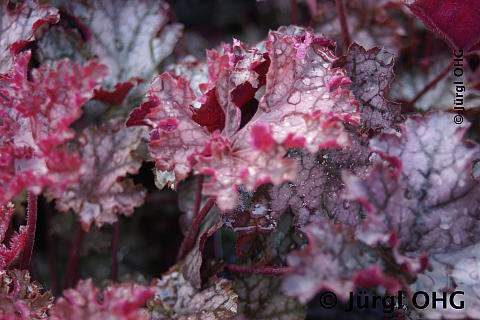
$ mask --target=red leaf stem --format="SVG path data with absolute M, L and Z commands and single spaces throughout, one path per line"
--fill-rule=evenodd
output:
M 73 287 L 75 283 L 78 264 L 78 260 L 80 251 L 82 244 L 83 235 L 84 231 L 79 223 L 76 230 L 74 243 L 70 250 L 70 252 L 67 264 L 64 280 L 64 289 L 67 288 Z
M 345 11 L 345 7 L 343 1 L 344 0 L 336 0 L 336 4 L 337 10 L 339 16 L 342 32 L 342 37 L 344 48 L 343 50 L 346 51 L 351 43 L 351 39 L 349 34 L 348 25 L 346 20 Z
M 452 62 L 444 68 L 442 72 L 438 75 L 429 83 L 411 100 L 410 105 L 412 105 L 427 92 L 433 87 L 442 79 L 446 76 L 451 69 L 453 65 L 453 62 Z
M 193 217 L 193 221 L 191 226 L 181 245 L 179 253 L 177 260 L 183 259 L 188 252 L 193 248 L 198 231 L 201 223 L 214 204 L 215 203 L 214 198 L 210 198 L 205 204 L 199 213 Z
M 297 0 L 290 0 L 291 16 L 291 18 L 292 24 L 297 25 L 298 23 L 298 15 L 297 4 Z
M 254 266 L 240 265 L 232 264 L 226 266 L 226 271 L 236 273 L 260 274 L 271 275 L 281 275 L 291 273 L 294 269 L 293 267 L 285 266 Z

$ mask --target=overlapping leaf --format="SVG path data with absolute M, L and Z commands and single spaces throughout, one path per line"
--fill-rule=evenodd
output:
M 450 257 L 463 248 L 477 244 L 479 240 L 478 231 L 480 219 L 479 202 L 479 182 L 472 177 L 473 160 L 478 157 L 478 145 L 462 139 L 469 124 L 458 125 L 453 123 L 453 114 L 434 112 L 424 117 L 412 116 L 402 125 L 400 134 L 384 134 L 372 140 L 371 145 L 380 155 L 392 163 L 393 169 L 383 164 L 377 165 L 367 178 L 361 179 L 347 173 L 345 179 L 347 190 L 347 197 L 361 202 L 370 212 L 362 227 L 357 230 L 356 237 L 369 245 L 387 244 L 395 249 L 397 262 L 409 263 L 411 267 L 415 268 L 410 258 L 417 258 L 423 253 L 428 253 L 432 257 L 429 271 L 424 275 L 419 275 L 415 287 L 443 291 L 457 288 L 456 284 L 448 280 L 451 268 L 459 270 L 454 277 L 465 284 L 468 290 L 474 290 L 475 283 L 459 274 L 462 268 L 471 267 L 469 257 L 463 257 L 454 263 Z M 466 315 L 478 314 L 478 304 L 472 296 L 469 308 L 462 309 L 461 314 Z M 432 312 L 432 318 L 439 314 Z
M 393 171 L 380 164 L 366 179 L 362 180 L 346 174 L 347 194 L 348 198 L 363 202 L 367 209 L 372 213 L 367 218 L 365 231 L 370 237 L 370 243 L 375 242 L 374 234 L 387 234 L 390 230 L 395 231 L 400 247 L 405 251 L 443 252 L 461 248 L 479 241 L 478 234 L 475 230 L 480 226 L 480 215 L 478 198 L 479 182 L 472 179 L 472 161 L 478 156 L 478 145 L 462 140 L 468 124 L 454 125 L 452 113 L 428 113 L 425 118 L 411 116 L 402 127 L 401 135 L 385 134 L 371 141 L 371 147 L 383 157 L 392 162 L 394 167 Z
M 389 90 L 394 77 L 393 67 L 394 63 L 394 58 L 392 54 L 386 50 L 375 47 L 367 51 L 361 46 L 355 43 L 348 50 L 347 54 L 339 58 L 335 64 L 345 69 L 352 82 L 349 88 L 353 93 L 360 104 L 361 122 L 365 129 L 374 129 L 379 127 L 390 128 L 401 119 L 400 114 L 400 106 L 388 100 L 386 96 Z
M 52 193 L 60 192 L 67 184 L 78 181 L 80 160 L 75 156 L 70 155 L 63 149 L 59 148 L 63 143 L 73 138 L 75 133 L 68 126 L 81 115 L 81 106 L 93 96 L 93 89 L 101 80 L 105 74 L 105 67 L 97 63 L 93 62 L 82 68 L 79 64 L 70 65 L 68 60 L 60 61 L 51 69 L 44 66 L 34 70 L 28 75 L 29 53 L 24 53 L 17 58 L 14 69 L 0 81 L 0 117 L 2 121 L 0 125 L 0 186 L 3 191 L 0 195 L 0 203 L 5 203 L 11 200 L 23 189 L 27 187 L 29 191 L 39 194 L 44 186 L 49 186 Z
M 124 0 L 97 0 L 86 2 L 65 2 L 60 5 L 69 14 L 76 18 L 85 31 L 83 35 L 89 38 L 85 46 L 90 57 L 95 57 L 102 63 L 108 66 L 109 72 L 103 83 L 103 87 L 99 92 L 100 96 L 110 96 L 109 99 L 119 99 L 127 93 L 136 83 L 135 79 L 140 78 L 149 82 L 161 61 L 170 55 L 182 33 L 183 25 L 176 23 L 168 24 L 168 15 L 169 5 L 164 1 L 149 0 L 136 3 Z M 121 83 L 124 89 L 117 87 Z M 125 86 L 131 87 L 125 90 Z
M 50 319 L 55 320 L 62 320 L 66 319 L 77 320 L 82 320 L 86 319 L 93 320 L 146 320 L 150 319 L 148 312 L 142 308 L 149 299 L 153 297 L 154 293 L 154 289 L 133 283 L 115 284 L 109 286 L 101 291 L 92 285 L 92 279 L 78 281 L 76 288 L 65 290 L 62 297 L 58 299 L 52 312 Z
M 326 38 L 316 36 L 309 31 L 290 27 L 269 34 L 268 41 L 256 46 L 261 49 L 246 46 L 235 40 L 232 47 L 226 46 L 224 54 L 209 53 L 210 83 L 199 85 L 205 95 L 196 98 L 186 79 L 167 73 L 153 80 L 148 96 L 149 100 L 130 115 L 127 125 L 149 125 L 152 129 L 150 136 L 150 153 L 160 170 L 174 171 L 177 182 L 185 178 L 191 169 L 196 173 L 212 176 L 204 188 L 204 194 L 216 197 L 218 207 L 222 210 L 231 209 L 237 204 L 237 189 L 241 184 L 251 191 L 264 182 L 278 183 L 295 178 L 296 168 L 292 161 L 284 158 L 288 147 L 304 147 L 311 151 L 332 147 L 349 145 L 349 136 L 344 130 L 342 122 L 356 123 L 358 119 L 357 107 L 350 92 L 340 87 L 351 83 L 343 70 L 332 68 L 335 56 L 327 47 L 330 43 Z M 210 116 L 224 113 L 225 126 L 216 126 L 212 131 L 212 124 L 208 125 Z M 201 109 L 193 109 L 193 104 L 201 104 Z M 253 102 L 254 113 L 250 110 Z
M 291 208 L 297 217 L 295 223 L 299 228 L 318 217 L 326 217 L 352 225 L 357 225 L 365 215 L 363 208 L 357 203 L 342 198 L 343 183 L 341 179 L 341 170 L 347 170 L 361 176 L 366 176 L 377 159 L 368 146 L 367 133 L 383 128 L 395 127 L 401 119 L 398 105 L 387 100 L 385 96 L 393 79 L 393 56 L 385 50 L 374 48 L 368 51 L 355 43 L 345 56 L 338 59 L 334 64 L 344 68 L 352 80 L 351 89 L 360 105 L 360 130 L 365 134 L 359 135 L 356 131 L 356 127 L 349 128 L 351 145 L 340 149 L 328 149 L 312 154 L 299 149 L 289 151 L 288 157 L 296 162 L 299 167 L 297 178 L 293 181 L 276 186 L 264 185 L 256 189 L 254 193 L 241 190 L 239 204 L 236 209 L 222 214 L 227 226 L 242 234 L 249 234 L 257 232 L 269 233 L 275 228 L 279 217 L 287 208 Z
M 371 152 L 358 137 L 352 136 L 352 146 L 340 149 L 328 150 L 323 150 L 314 154 L 298 149 L 291 149 L 287 156 L 296 162 L 300 168 L 296 179 L 292 182 L 284 183 L 278 186 L 267 184 L 258 187 L 255 192 L 240 192 L 239 205 L 234 210 L 225 212 L 222 216 L 227 227 L 243 235 L 255 233 L 269 233 L 277 227 L 279 217 L 287 208 L 291 209 L 296 216 L 294 222 L 295 226 L 300 229 L 309 222 L 326 216 L 332 219 L 353 225 L 360 223 L 365 214 L 361 206 L 354 202 L 342 199 L 341 194 L 343 187 L 341 180 L 341 171 L 345 169 L 363 175 L 368 173 L 376 159 L 371 156 Z
M 49 23 L 56 23 L 59 19 L 58 10 L 54 7 L 43 5 L 39 5 L 37 0 L 27 0 L 16 4 L 15 8 L 10 10 L 8 6 L 8 1 L 3 1 L 0 7 L 0 73 L 6 73 L 13 65 L 13 56 L 15 55 L 31 41 L 34 40 L 34 32 L 44 24 Z
M 114 223 L 117 219 L 117 214 L 131 215 L 136 207 L 140 206 L 147 192 L 141 186 L 135 185 L 131 180 L 126 178 L 126 174 L 134 174 L 138 172 L 142 162 L 139 156 L 133 154 L 142 141 L 142 128 L 125 128 L 123 120 L 108 120 L 100 129 L 88 127 L 80 135 L 76 144 L 72 144 L 72 148 L 81 156 L 83 173 L 78 183 L 67 187 L 60 198 L 55 199 L 58 210 L 67 211 L 71 209 L 77 213 L 84 229 L 88 230 L 93 222 L 99 227 L 106 223 Z

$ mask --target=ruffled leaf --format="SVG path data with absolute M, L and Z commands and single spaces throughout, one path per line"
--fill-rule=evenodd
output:
M 112 90 L 117 83 L 126 82 L 138 77 L 149 82 L 158 64 L 172 52 L 176 43 L 181 36 L 183 26 L 179 24 L 168 24 L 168 13 L 169 7 L 166 2 L 152 0 L 135 3 L 124 0 L 96 0 L 87 2 L 70 2 L 63 6 L 67 12 L 78 19 L 81 24 L 86 27 L 91 35 L 88 45 L 92 56 L 98 57 L 100 63 L 107 65 L 109 69 L 109 74 L 105 79 L 103 85 L 107 90 Z
M 476 230 L 480 225 L 480 214 L 478 196 L 480 189 L 478 181 L 472 179 L 472 163 L 478 154 L 478 145 L 463 141 L 463 136 L 468 126 L 466 123 L 460 125 L 454 124 L 452 113 L 428 113 L 425 118 L 411 116 L 401 127 L 401 134 L 384 134 L 371 140 L 371 147 L 383 157 L 392 163 L 393 169 L 380 164 L 363 180 L 346 173 L 345 182 L 347 186 L 346 197 L 360 202 L 370 211 L 361 233 L 367 243 L 386 242 L 391 239 L 390 230 L 395 233 L 398 247 L 404 252 L 419 253 L 423 251 L 431 253 L 460 249 L 477 242 L 480 238 Z
M 78 183 L 67 187 L 61 197 L 56 198 L 56 208 L 62 211 L 67 211 L 71 209 L 77 213 L 84 229 L 88 230 L 93 222 L 98 228 L 107 223 L 111 224 L 117 221 L 117 214 L 132 215 L 135 207 L 142 206 L 146 192 L 140 185 L 134 185 L 133 180 L 125 178 L 127 174 L 136 174 L 142 163 L 141 158 L 133 153 L 139 146 L 142 140 L 142 130 L 138 128 L 125 128 L 123 120 L 109 120 L 101 128 L 89 127 L 83 131 L 76 142 L 71 144 L 73 149 L 81 156 L 83 173 Z
M 50 319 L 55 320 L 71 319 L 72 320 L 82 320 L 86 319 L 93 320 L 102 320 L 106 319 L 111 320 L 150 320 L 149 314 L 142 308 L 148 300 L 154 296 L 154 289 L 133 283 L 115 284 L 109 286 L 101 291 L 92 285 L 92 279 L 79 281 L 75 289 L 69 289 L 64 291 L 62 297 L 57 300 Z
M 76 156 L 69 155 L 64 149 L 59 148 L 63 143 L 73 138 L 75 133 L 68 126 L 81 115 L 81 106 L 92 97 L 94 88 L 101 80 L 105 74 L 105 67 L 93 62 L 82 68 L 79 64 L 70 65 L 68 60 L 60 61 L 51 69 L 43 66 L 38 69 L 32 70 L 31 76 L 27 76 L 27 68 L 30 57 L 28 52 L 18 57 L 14 68 L 0 83 L 0 116 L 3 120 L 0 124 L 0 160 L 0 188 L 5 191 L 0 194 L 0 203 L 6 203 L 15 197 L 20 191 L 26 187 L 35 194 L 39 194 L 45 186 L 49 186 L 52 193 L 58 193 L 68 184 L 76 182 L 78 178 L 80 161 Z
M 309 222 L 325 217 L 354 226 L 360 224 L 366 213 L 363 207 L 356 202 L 343 199 L 340 194 L 344 188 L 341 171 L 347 170 L 360 176 L 367 176 L 377 159 L 365 144 L 369 141 L 351 134 L 352 145 L 341 149 L 325 149 L 313 154 L 301 149 L 290 149 L 287 156 L 295 162 L 299 169 L 296 179 L 291 182 L 286 182 L 276 186 L 265 184 L 259 187 L 253 193 L 241 189 L 239 195 L 239 204 L 235 209 L 221 214 L 226 226 L 243 235 L 258 233 L 269 233 L 277 227 L 279 216 L 289 208 L 295 213 L 294 225 L 300 230 Z
M 367 137 L 359 136 L 351 127 L 350 145 L 341 149 L 326 149 L 313 154 L 298 149 L 289 151 L 288 157 L 296 162 L 299 170 L 296 180 L 276 186 L 269 184 L 258 187 L 254 193 L 240 189 L 238 206 L 234 210 L 225 212 L 222 217 L 228 227 L 241 234 L 267 233 L 276 228 L 278 218 L 287 208 L 291 208 L 296 216 L 295 225 L 300 228 L 308 222 L 324 216 L 353 225 L 359 224 L 365 215 L 363 208 L 357 203 L 343 199 L 340 195 L 343 189 L 341 170 L 345 169 L 360 176 L 365 176 L 371 169 L 376 160 L 368 146 Z M 362 130 L 368 132 L 373 129 L 394 127 L 401 120 L 399 106 L 385 98 L 393 78 L 393 56 L 384 50 L 374 48 L 367 51 L 355 43 L 350 48 L 348 54 L 338 59 L 334 65 L 344 67 L 352 81 L 350 88 L 360 103 L 360 110 Z
M 192 90 L 184 79 L 167 73 L 153 80 L 148 101 L 132 112 L 126 125 L 148 125 L 152 128 L 150 140 L 150 152 L 160 170 L 173 170 L 178 181 L 184 179 L 192 167 L 196 174 L 205 174 L 211 176 L 204 189 L 204 194 L 216 197 L 218 208 L 223 211 L 234 208 L 237 202 L 237 189 L 242 184 L 250 192 L 262 183 L 269 182 L 276 184 L 296 178 L 296 167 L 291 160 L 284 158 L 287 149 L 291 147 L 304 147 L 311 151 L 332 147 L 349 145 L 349 134 L 344 131 L 343 122 L 358 123 L 357 105 L 351 93 L 341 87 L 350 83 L 344 71 L 333 67 L 334 55 L 326 46 L 331 42 L 300 28 L 289 27 L 269 34 L 268 41 L 251 48 L 235 40 L 232 47 L 226 46 L 223 54 L 209 52 L 209 65 L 210 81 L 206 84 L 199 84 L 199 89 Z M 257 110 L 254 115 L 247 118 L 251 101 Z M 224 126 L 215 126 L 210 117 L 226 122 Z M 203 90 L 205 94 L 199 97 L 192 93 Z M 195 110 L 192 105 L 199 105 L 200 109 Z

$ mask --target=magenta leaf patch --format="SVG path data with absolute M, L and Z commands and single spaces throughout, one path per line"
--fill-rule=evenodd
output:
M 68 60 L 60 61 L 51 69 L 44 66 L 33 70 L 30 77 L 27 68 L 30 57 L 29 52 L 19 55 L 11 72 L 0 79 L 0 116 L 3 120 L 0 126 L 0 160 L 0 181 L 1 189 L 6 191 L 0 194 L 0 203 L 5 203 L 11 200 L 25 187 L 36 194 L 40 193 L 45 186 L 49 186 L 52 193 L 59 193 L 67 184 L 77 182 L 79 173 L 80 159 L 61 148 L 62 144 L 74 137 L 74 133 L 68 126 L 81 116 L 81 106 L 93 96 L 93 89 L 101 80 L 105 74 L 105 67 L 93 61 L 83 68 L 78 64 L 70 65 Z
M 61 320 L 65 319 L 80 320 L 87 319 L 96 320 L 105 319 L 134 320 L 138 319 L 143 320 L 151 319 L 148 313 L 143 307 L 147 300 L 151 299 L 154 295 L 154 289 L 133 283 L 113 284 L 101 290 L 93 286 L 91 278 L 86 280 L 80 280 L 75 288 L 63 291 L 63 297 L 59 298 L 56 302 L 50 319 Z

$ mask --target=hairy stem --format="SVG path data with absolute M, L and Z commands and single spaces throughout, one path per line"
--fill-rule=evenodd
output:
M 226 271 L 234 273 L 243 273 L 254 274 L 277 275 L 281 275 L 291 273 L 294 269 L 293 267 L 285 266 L 254 266 L 240 265 L 232 264 L 226 266 Z
M 73 245 L 70 249 L 70 252 L 67 264 L 64 280 L 64 284 L 63 288 L 65 289 L 74 286 L 76 280 L 76 276 L 78 268 L 78 260 L 80 251 L 82 244 L 83 234 L 83 230 L 80 224 L 78 224 L 77 229 L 75 233 L 75 237 Z
M 23 253 L 21 264 L 21 269 L 27 269 L 29 268 L 34 245 L 36 228 L 37 214 L 38 200 L 38 196 L 29 191 L 28 196 L 28 202 L 27 225 L 27 231 L 26 242 Z
M 194 215 L 192 224 L 185 237 L 181 245 L 177 260 L 183 259 L 188 252 L 192 249 L 195 243 L 197 234 L 201 223 L 207 214 L 213 206 L 215 202 L 213 198 L 210 198 L 205 204 L 198 214 Z
M 343 43 L 344 49 L 343 47 L 344 52 L 346 52 L 351 42 L 351 40 L 346 19 L 345 12 L 345 8 L 343 0 L 336 0 L 337 13 L 338 13 L 342 31 L 342 37 Z
M 446 76 L 451 69 L 453 65 L 453 62 L 452 62 L 444 68 L 444 70 L 439 74 L 431 81 L 410 101 L 410 105 L 413 105 L 419 99 L 427 92 L 432 88 L 442 79 Z
M 113 281 L 117 281 L 118 275 L 117 267 L 118 263 L 117 261 L 118 247 L 120 228 L 119 224 L 120 222 L 119 220 L 113 224 L 112 248 L 112 260 L 111 273 L 112 279 Z
M 298 23 L 297 0 L 290 0 L 291 15 L 291 19 L 292 23 L 293 24 L 297 25 Z

